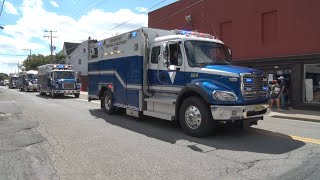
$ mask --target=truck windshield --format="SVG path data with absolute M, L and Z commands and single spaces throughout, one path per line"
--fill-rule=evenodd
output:
M 27 79 L 34 80 L 32 79 L 37 79 L 37 75 L 35 74 L 27 74 Z
M 54 74 L 54 79 L 74 79 L 74 72 L 66 71 L 55 71 Z
M 213 42 L 203 41 L 189 40 L 184 42 L 186 53 L 187 58 L 188 60 L 189 66 L 194 67 L 204 67 L 208 65 L 224 65 L 231 64 L 230 61 L 231 61 L 230 57 L 231 57 L 227 48 L 222 44 L 220 44 Z
M 18 81 L 19 79 L 19 77 L 11 77 L 12 81 Z

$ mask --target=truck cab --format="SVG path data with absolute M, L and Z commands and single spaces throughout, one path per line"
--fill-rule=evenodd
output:
M 53 64 L 48 64 L 50 65 L 46 65 L 40 66 L 38 67 L 39 75 L 38 73 L 39 79 L 39 94 L 42 95 L 48 93 L 54 98 L 59 95 L 73 95 L 77 98 L 79 98 L 80 94 L 80 85 L 77 83 L 74 72 L 71 65 Z

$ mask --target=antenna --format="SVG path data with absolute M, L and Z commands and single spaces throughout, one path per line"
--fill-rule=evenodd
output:
M 214 32 L 215 37 L 217 37 L 219 39 L 215 30 L 213 23 L 211 25 Z

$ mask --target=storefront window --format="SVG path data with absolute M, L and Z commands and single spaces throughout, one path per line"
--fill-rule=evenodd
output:
M 304 101 L 308 103 L 320 103 L 320 64 L 307 64 L 309 65 L 305 65 L 305 73 L 304 75 L 305 79 L 304 93 L 305 91 Z

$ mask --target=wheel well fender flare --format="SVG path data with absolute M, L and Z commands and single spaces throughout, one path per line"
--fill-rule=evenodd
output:
M 194 96 L 196 96 L 200 98 L 205 102 L 209 104 L 210 104 L 209 100 L 209 96 L 202 88 L 197 85 L 192 84 L 188 84 L 181 90 L 177 97 L 175 111 L 176 116 L 176 120 L 180 119 L 179 118 L 179 110 L 183 101 L 189 97 Z

